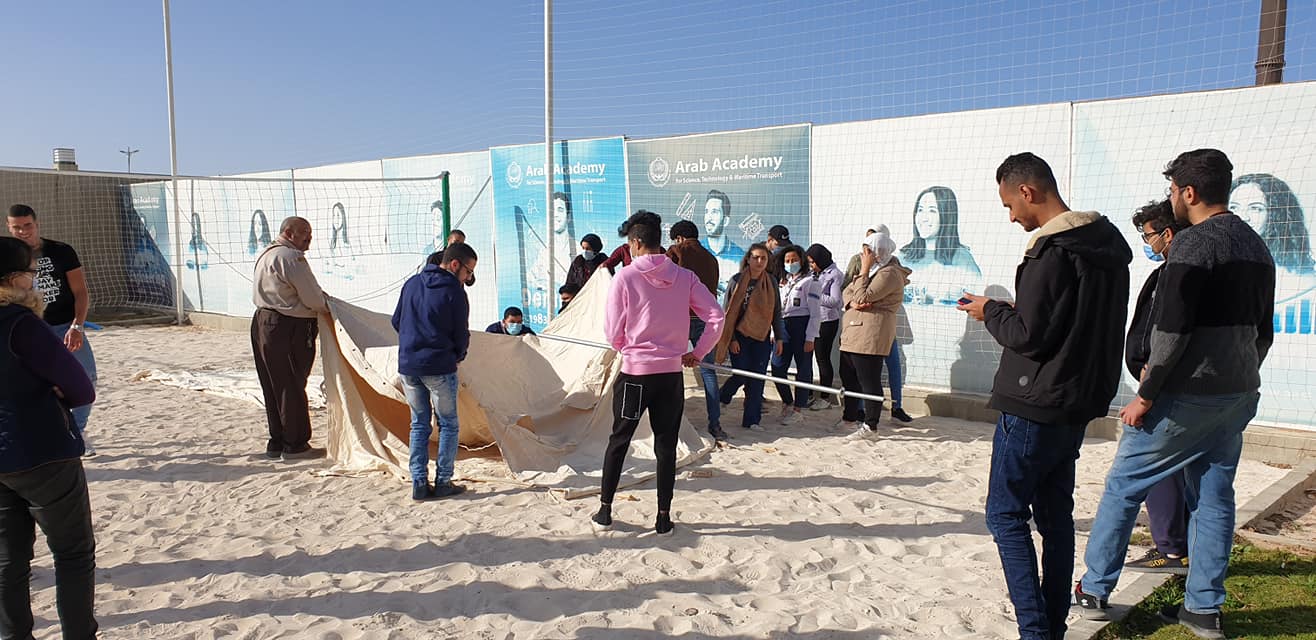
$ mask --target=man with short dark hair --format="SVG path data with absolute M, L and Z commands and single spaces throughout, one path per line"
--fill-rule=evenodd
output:
M 765 243 L 774 255 L 792 244 L 788 228 L 783 225 L 774 225 L 769 229 L 767 239 Z
M 441 253 L 431 254 L 424 269 L 405 282 L 392 319 L 392 325 L 398 333 L 398 368 L 411 414 L 409 467 L 413 500 L 424 501 L 456 495 L 465 491 L 465 487 L 452 483 L 459 438 L 457 402 L 458 388 L 458 366 L 466 357 L 469 345 L 469 302 L 464 287 L 474 272 L 478 259 L 474 249 L 463 243 L 452 243 Z M 439 430 L 435 483 L 432 487 L 428 482 L 429 442 L 435 412 L 438 418 Z
M 716 298 L 719 285 L 719 261 L 699 241 L 698 226 L 687 220 L 680 220 L 671 227 L 668 234 L 672 242 L 665 255 L 678 266 L 691 270 Z M 727 435 L 720 425 L 719 387 L 715 370 L 699 366 L 698 373 L 704 388 L 709 433 L 718 441 L 726 441 Z M 705 330 L 705 323 L 692 311 L 690 315 L 690 344 L 697 344 Z M 703 361 L 708 364 L 714 364 L 711 353 Z
M 446 241 L 449 246 L 453 244 L 466 242 L 466 235 L 461 229 L 454 229 L 449 232 Z
M 1227 209 L 1233 166 L 1224 153 L 1213 148 L 1181 153 L 1164 171 L 1175 218 L 1192 224 L 1177 235 L 1157 287 L 1147 362 L 1136 397 L 1119 412 L 1125 427 L 1115 459 L 1111 465 L 1085 553 L 1086 572 L 1075 589 L 1076 600 L 1090 617 L 1104 617 L 1108 597 L 1118 581 L 1138 507 L 1152 487 L 1172 474 L 1184 474 L 1193 533 L 1189 538 L 1189 565 L 1183 606 L 1169 606 L 1160 613 L 1203 638 L 1224 638 L 1220 610 L 1226 596 L 1224 583 L 1232 544 L 1235 520 L 1234 480 L 1245 427 L 1255 415 L 1259 402 L 1260 368 L 1273 341 L 1274 263 L 1266 244 L 1250 226 Z
M 997 170 L 998 193 L 1011 221 L 1033 233 L 1016 274 L 1014 304 L 966 293 L 958 308 L 981 321 L 1003 349 L 989 405 L 1001 412 L 993 442 L 986 511 L 987 523 L 998 549 L 1021 638 L 1028 640 L 1047 640 L 1065 635 L 1074 558 L 1073 496 L 1076 461 L 1088 421 L 1107 413 L 1118 386 L 1129 285 L 1130 248 L 1113 224 L 1097 212 L 1072 212 L 1063 200 L 1049 164 L 1031 152 L 1009 156 Z M 1030 515 L 1043 539 L 1041 578 L 1029 523 Z
M 313 235 L 309 221 L 300 217 L 288 217 L 282 221 L 278 238 L 257 257 L 254 270 L 253 301 L 256 308 L 251 327 L 251 339 L 257 374 L 262 388 L 269 431 L 266 452 L 268 458 L 287 461 L 323 457 L 326 449 L 310 447 L 311 429 L 307 395 L 305 387 L 315 359 L 315 343 L 318 333 L 317 315 L 328 312 L 327 300 L 313 274 L 305 256 Z
M 68 244 L 41 237 L 37 214 L 33 208 L 24 204 L 16 204 L 9 207 L 7 219 L 9 233 L 32 248 L 37 265 L 36 282 L 43 294 L 46 305 L 43 318 L 78 361 L 95 386 L 97 379 L 95 356 L 85 333 L 85 324 L 90 302 L 85 271 L 76 251 Z M 82 436 L 86 446 L 86 455 L 95 455 L 95 451 L 85 431 L 92 404 L 72 408 L 75 427 Z
M 1125 366 L 1135 379 L 1141 380 L 1149 357 L 1155 294 L 1159 279 L 1164 269 L 1164 261 L 1174 237 L 1190 224 L 1176 220 L 1169 200 L 1150 203 L 1138 209 L 1131 219 L 1142 239 L 1146 258 L 1159 265 L 1147 278 L 1137 298 L 1125 345 Z M 1141 558 L 1127 562 L 1124 567 L 1129 570 L 1186 575 L 1189 563 L 1187 553 L 1187 525 L 1188 515 L 1185 503 L 1183 474 L 1175 474 L 1158 483 L 1147 493 L 1146 504 L 1150 529 L 1155 546 Z
M 561 306 L 558 312 L 559 314 L 565 311 L 569 304 L 580 291 L 580 287 L 572 283 L 560 285 L 558 292 L 561 302 Z
M 517 336 L 524 335 L 536 335 L 533 329 L 524 325 L 523 311 L 518 307 L 511 306 L 505 309 L 502 321 L 493 323 L 488 326 L 485 331 L 490 333 Z
M 712 349 L 721 333 L 724 315 L 715 298 L 692 271 L 678 267 L 661 252 L 660 225 L 636 221 L 632 215 L 628 240 L 633 258 L 632 265 L 618 273 L 611 284 L 607 297 L 604 333 L 622 358 L 621 371 L 613 388 L 614 423 L 604 459 L 599 510 L 591 520 L 602 528 L 612 525 L 611 507 L 629 445 L 641 418 L 647 411 L 654 438 L 653 445 L 657 462 L 658 510 L 654 529 L 660 536 L 673 530 L 670 511 L 675 479 L 676 450 L 682 418 L 684 389 L 682 367 L 694 367 Z M 691 309 L 707 326 L 697 345 L 690 350 L 686 320 Z

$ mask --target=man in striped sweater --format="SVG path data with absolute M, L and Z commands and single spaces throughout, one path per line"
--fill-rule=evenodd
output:
M 1189 541 L 1190 564 L 1183 605 L 1162 610 L 1163 617 L 1175 620 L 1202 638 L 1224 638 L 1219 610 L 1225 599 L 1224 583 L 1232 542 L 1235 514 L 1233 482 L 1242 446 L 1242 432 L 1257 411 L 1260 382 L 1259 369 L 1272 343 L 1275 266 L 1263 239 L 1245 222 L 1229 212 L 1227 205 L 1233 166 L 1220 150 L 1202 149 L 1183 153 L 1168 165 L 1164 175 L 1170 180 L 1169 197 L 1176 218 L 1192 224 L 1177 236 L 1167 258 L 1153 310 L 1149 358 L 1137 396 L 1119 412 L 1125 426 L 1084 555 L 1087 571 L 1075 590 L 1076 601 L 1089 618 L 1102 618 L 1121 571 L 1135 517 L 1150 488 L 1165 478 L 1183 473 L 1194 532 Z

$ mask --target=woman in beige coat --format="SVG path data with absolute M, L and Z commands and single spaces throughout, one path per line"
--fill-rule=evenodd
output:
M 904 288 L 909 281 L 910 270 L 902 266 L 894 256 L 896 246 L 887 228 L 882 225 L 864 239 L 860 255 L 859 275 L 843 290 L 844 312 L 841 322 L 840 348 L 841 354 L 840 372 L 844 389 L 882 397 L 882 365 L 894 343 L 897 313 L 902 303 Z M 843 419 L 845 425 L 855 429 L 846 439 L 851 440 L 870 439 L 876 436 L 875 428 L 881 418 L 882 402 L 863 399 L 864 422 L 859 424 L 860 400 L 845 397 Z

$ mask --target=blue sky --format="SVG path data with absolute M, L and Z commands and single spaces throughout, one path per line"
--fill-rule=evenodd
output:
M 558 0 L 555 4 L 556 121 L 558 137 L 649 136 L 804 122 L 822 123 L 981 108 L 1251 85 L 1260 2 L 1121 0 L 858 1 Z M 172 7 L 180 173 L 219 174 L 463 150 L 542 140 L 542 3 L 518 0 L 378 3 L 232 0 L 221 3 L 178 1 Z M 123 170 L 125 146 L 142 149 L 134 158 L 135 171 L 169 172 L 161 3 L 157 1 L 0 3 L 6 55 L 0 58 L 0 165 L 49 167 L 51 147 L 75 146 L 83 170 Z M 1316 2 L 1291 2 L 1288 13 L 1287 82 L 1316 79 Z

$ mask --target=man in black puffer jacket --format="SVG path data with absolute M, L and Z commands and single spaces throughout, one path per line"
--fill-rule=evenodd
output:
M 988 526 L 997 544 L 1022 639 L 1063 638 L 1074 562 L 1073 493 L 1076 461 L 1088 421 L 1107 414 L 1120 378 L 1132 251 L 1115 226 L 1097 212 L 1071 212 L 1059 194 L 1055 178 L 1047 162 L 1029 152 L 1008 157 L 996 171 L 1001 199 L 1012 220 L 1033 233 L 1016 274 L 1015 304 L 967 294 L 958 307 L 980 321 L 1003 348 L 989 406 L 1002 411 L 994 439 L 986 512 Z M 1043 538 L 1042 576 L 1039 581 L 1029 522 L 1030 514 Z

